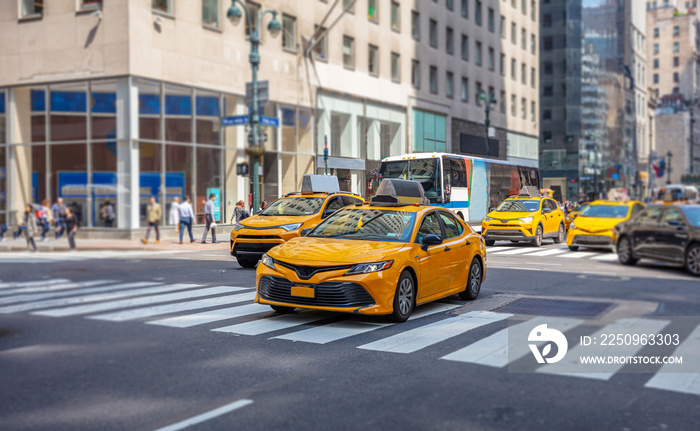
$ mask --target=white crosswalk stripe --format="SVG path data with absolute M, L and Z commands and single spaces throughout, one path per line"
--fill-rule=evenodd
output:
M 0 289 L 18 288 L 40 286 L 40 287 L 53 285 L 66 283 L 71 281 L 66 279 L 47 279 L 45 280 L 40 280 L 24 282 L 8 282 L 0 283 Z
M 212 311 L 180 316 L 159 320 L 147 322 L 149 324 L 159 325 L 180 328 L 184 328 L 201 325 L 214 322 L 248 316 L 271 311 L 270 307 L 263 305 L 254 303 L 252 304 L 242 305 L 235 307 L 214 310 Z
M 610 261 L 608 262 L 618 261 L 618 255 L 615 253 L 611 253 L 607 254 L 603 254 L 598 256 L 594 256 L 590 258 L 597 261 Z
M 700 327 L 696 327 L 692 333 L 678 347 L 671 356 L 682 357 L 685 364 L 692 364 L 694 373 L 674 373 L 673 370 L 674 365 L 668 364 L 663 365 L 659 371 L 645 384 L 645 387 L 696 395 L 700 395 Z
M 411 353 L 477 328 L 486 325 L 506 319 L 512 315 L 485 311 L 474 311 L 446 319 L 440 321 L 403 332 L 390 337 L 360 346 L 361 349 L 400 353 Z
M 78 315 L 122 308 L 129 308 L 138 306 L 168 302 L 185 299 L 190 299 L 208 296 L 218 295 L 242 289 L 225 286 L 220 286 L 208 288 L 182 291 L 174 293 L 160 294 L 123 299 L 117 301 L 103 302 L 95 304 L 79 305 L 65 308 L 51 309 L 34 312 L 32 314 L 55 317 L 61 317 Z M 193 288 L 199 286 L 193 285 L 181 284 L 183 285 L 171 285 L 167 287 L 178 286 L 184 288 Z
M 318 321 L 338 315 L 334 313 L 317 311 L 301 311 L 289 314 L 281 315 L 274 315 L 268 318 L 263 318 L 238 324 L 213 329 L 211 331 L 254 336 L 290 328 Z
M 14 288 L 0 291 L 0 297 L 4 297 L 9 295 L 22 294 L 34 294 L 44 292 L 64 291 L 70 289 L 76 289 L 93 286 L 102 285 L 116 282 L 113 280 L 91 280 L 93 281 L 75 282 L 65 282 L 41 286 L 31 286 Z
M 51 291 L 43 293 L 38 293 L 26 294 L 14 296 L 0 297 L 0 305 L 5 305 L 20 302 L 36 301 L 46 299 L 55 298 L 78 295 L 83 295 L 89 293 L 95 293 L 105 291 L 115 290 L 115 286 L 113 285 L 91 288 L 88 286 L 100 285 L 114 283 L 114 281 L 100 280 L 96 282 L 76 283 L 72 283 L 70 290 L 60 290 L 57 292 Z M 137 282 L 144 286 L 149 285 L 149 282 Z
M 524 343 L 521 349 L 509 352 L 508 343 L 509 332 L 514 339 L 526 340 L 532 327 L 542 324 L 547 324 L 564 332 L 582 324 L 584 320 L 552 317 L 536 317 L 521 324 L 511 326 L 461 349 L 442 357 L 441 359 L 471 363 L 499 368 L 504 367 L 511 361 L 517 360 L 531 353 Z
M 488 254 L 509 255 L 523 254 L 533 252 L 537 250 L 536 248 L 521 247 L 513 248 L 512 247 L 504 250 L 492 251 L 488 250 Z
M 548 256 L 559 255 L 563 253 L 569 252 L 569 250 L 565 248 L 558 248 L 554 249 L 549 249 L 530 253 L 526 256 Z
M 599 255 L 599 253 L 593 252 L 580 252 L 576 251 L 578 252 L 572 252 L 561 256 L 559 257 L 575 259 L 591 258 L 591 257 Z
M 188 311 L 205 308 L 234 304 L 253 300 L 255 296 L 255 292 L 247 292 L 234 295 L 230 295 L 178 303 L 124 310 L 114 312 L 88 316 L 89 319 L 119 322 L 129 320 L 142 319 L 154 316 L 172 314 L 184 311 Z M 243 288 L 230 287 L 227 291 L 232 292 L 238 291 Z

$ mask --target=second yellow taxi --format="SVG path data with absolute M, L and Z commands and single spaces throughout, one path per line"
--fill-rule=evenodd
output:
M 575 251 L 580 247 L 601 248 L 614 250 L 615 244 L 615 226 L 627 220 L 646 206 L 642 202 L 630 200 L 615 201 L 605 200 L 597 200 L 592 202 L 570 223 L 567 235 L 567 244 L 570 250 Z
M 486 272 L 486 254 L 483 239 L 451 211 L 429 206 L 420 183 L 406 180 L 385 179 L 381 184 L 372 202 L 345 208 L 336 212 L 303 237 L 295 238 L 272 249 L 263 256 L 257 268 L 257 291 L 256 302 L 269 305 L 279 313 L 291 312 L 294 308 L 303 308 L 371 315 L 389 315 L 392 321 L 402 322 L 408 319 L 416 306 L 448 296 L 458 294 L 463 299 L 471 300 L 478 297 Z

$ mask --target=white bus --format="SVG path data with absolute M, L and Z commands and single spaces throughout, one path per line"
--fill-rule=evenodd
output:
M 492 209 L 509 196 L 517 194 L 523 186 L 533 186 L 540 188 L 539 168 L 520 165 L 505 161 L 445 153 L 413 153 L 404 155 L 388 157 L 382 160 L 379 173 L 379 180 L 386 178 L 396 178 L 419 181 L 423 186 L 426 196 L 433 205 L 451 209 L 466 221 L 476 225 Z

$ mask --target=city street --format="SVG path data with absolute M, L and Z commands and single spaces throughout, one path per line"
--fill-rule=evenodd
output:
M 633 267 L 621 267 L 613 253 L 587 251 L 571 252 L 563 245 L 546 241 L 542 248 L 499 242 L 488 250 L 488 275 L 478 300 L 466 303 L 455 296 L 420 307 L 406 324 L 389 324 L 385 319 L 298 310 L 293 315 L 278 315 L 265 306 L 252 303 L 256 271 L 240 268 L 222 243 L 220 249 L 201 251 L 156 251 L 3 253 L 0 262 L 0 426 L 4 430 L 176 430 L 191 424 L 191 430 L 318 429 L 351 429 L 670 430 L 700 430 L 700 374 L 690 374 L 681 382 L 671 383 L 662 373 L 634 374 L 616 373 L 606 378 L 583 374 L 508 373 L 507 358 L 497 354 L 506 347 L 497 334 L 508 326 L 506 318 L 520 304 L 534 305 L 537 315 L 567 318 L 577 305 L 603 304 L 601 316 L 618 314 L 627 318 L 696 315 L 700 305 L 700 283 L 681 269 L 644 261 Z M 482 311 L 492 311 L 493 323 L 459 325 Z

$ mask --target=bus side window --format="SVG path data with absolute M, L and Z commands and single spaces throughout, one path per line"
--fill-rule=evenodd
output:
M 464 159 L 458 158 L 449 157 L 449 184 L 453 187 L 459 187 L 464 188 L 468 187 L 468 182 L 466 174 L 466 168 Z

